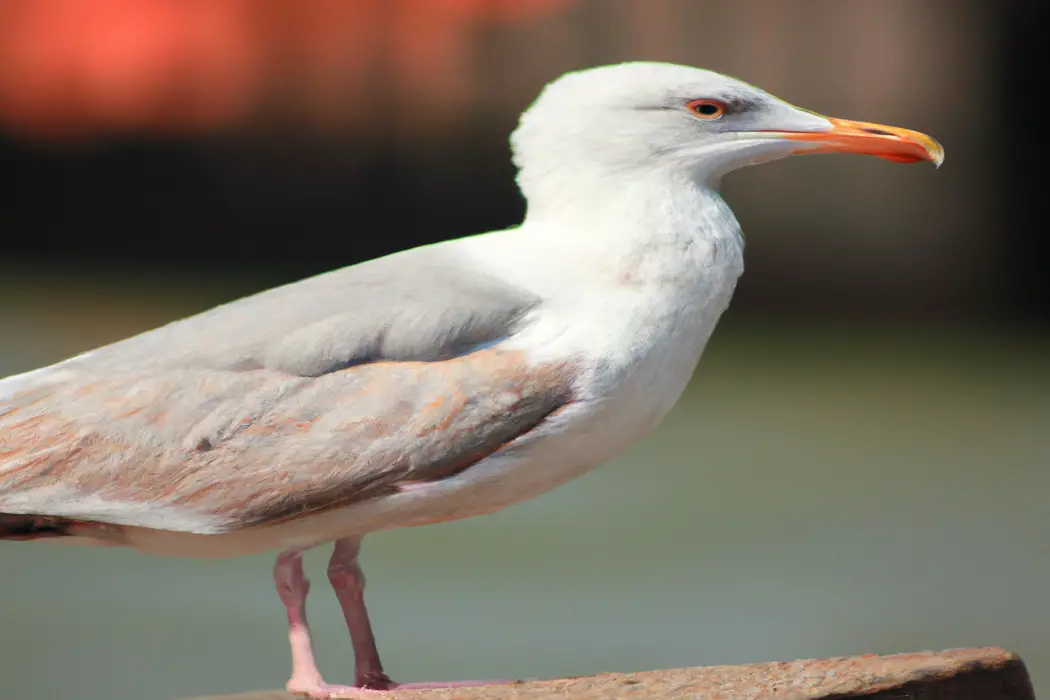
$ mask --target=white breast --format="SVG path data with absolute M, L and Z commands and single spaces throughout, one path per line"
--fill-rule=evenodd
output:
M 536 292 L 546 300 L 508 345 L 526 350 L 539 362 L 573 359 L 584 369 L 577 380 L 577 402 L 542 427 L 440 486 L 433 494 L 418 494 L 421 521 L 481 514 L 533 497 L 578 476 L 617 455 L 651 430 L 678 401 L 719 318 L 727 306 L 742 268 L 743 242 L 737 222 L 721 198 L 709 190 L 685 190 L 686 196 L 657 208 L 664 216 L 645 216 L 645 225 L 620 217 L 594 216 L 591 237 L 547 222 L 464 241 L 463 252 L 477 268 L 493 272 Z

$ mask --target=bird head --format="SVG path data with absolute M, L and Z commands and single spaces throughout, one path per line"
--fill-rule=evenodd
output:
M 710 71 L 666 63 L 636 62 L 587 69 L 567 74 L 548 84 L 522 118 L 511 139 L 520 183 L 527 198 L 541 180 L 557 187 L 572 181 L 588 182 L 638 174 L 639 169 L 685 169 L 695 179 L 715 186 L 723 174 L 742 167 L 798 154 L 838 152 L 872 155 L 900 162 L 930 161 L 939 167 L 945 155 L 942 146 L 929 136 L 905 128 L 827 117 L 795 106 L 745 82 Z

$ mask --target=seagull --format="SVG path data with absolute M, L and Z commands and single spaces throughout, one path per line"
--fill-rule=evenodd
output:
M 217 558 L 278 551 L 273 578 L 287 615 L 292 671 L 287 690 L 314 700 L 360 696 L 397 687 L 450 687 L 445 683 L 398 685 L 384 672 L 364 601 L 364 576 L 357 560 L 363 536 L 374 531 L 436 523 L 494 512 L 562 485 L 622 452 L 657 425 L 680 398 L 742 272 L 744 242 L 738 222 L 718 191 L 721 178 L 735 169 L 796 154 L 836 152 L 874 155 L 898 162 L 943 161 L 943 148 L 928 135 L 901 128 L 826 117 L 794 106 L 743 81 L 705 70 L 657 62 L 632 62 L 571 72 L 547 84 L 510 136 L 518 184 L 528 206 L 522 224 L 511 228 L 411 249 L 268 290 L 34 371 L 0 380 L 0 540 L 50 540 L 131 548 L 156 555 Z M 304 550 L 334 541 L 327 573 L 348 626 L 356 663 L 353 686 L 327 685 L 315 663 L 305 608 L 309 585 L 301 563 Z

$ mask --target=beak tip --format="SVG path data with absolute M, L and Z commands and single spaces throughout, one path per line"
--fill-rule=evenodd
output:
M 943 165 L 945 157 L 945 152 L 942 146 L 938 143 L 934 142 L 933 147 L 929 149 L 930 160 L 936 168 L 934 169 L 938 169 Z

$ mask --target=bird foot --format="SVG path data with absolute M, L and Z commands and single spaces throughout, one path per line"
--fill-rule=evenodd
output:
M 385 677 L 381 680 L 368 681 L 365 685 L 357 686 L 332 685 L 319 681 L 301 681 L 294 679 L 288 682 L 286 690 L 295 695 L 313 700 L 332 700 L 374 698 L 378 695 L 390 690 L 443 689 L 508 684 L 516 682 L 503 680 L 474 680 L 423 682 L 398 684 Z
M 373 697 L 389 688 L 381 689 L 383 690 L 341 685 L 333 685 L 322 682 L 309 683 L 289 682 L 286 686 L 286 690 L 294 695 L 312 700 L 359 699 Z

